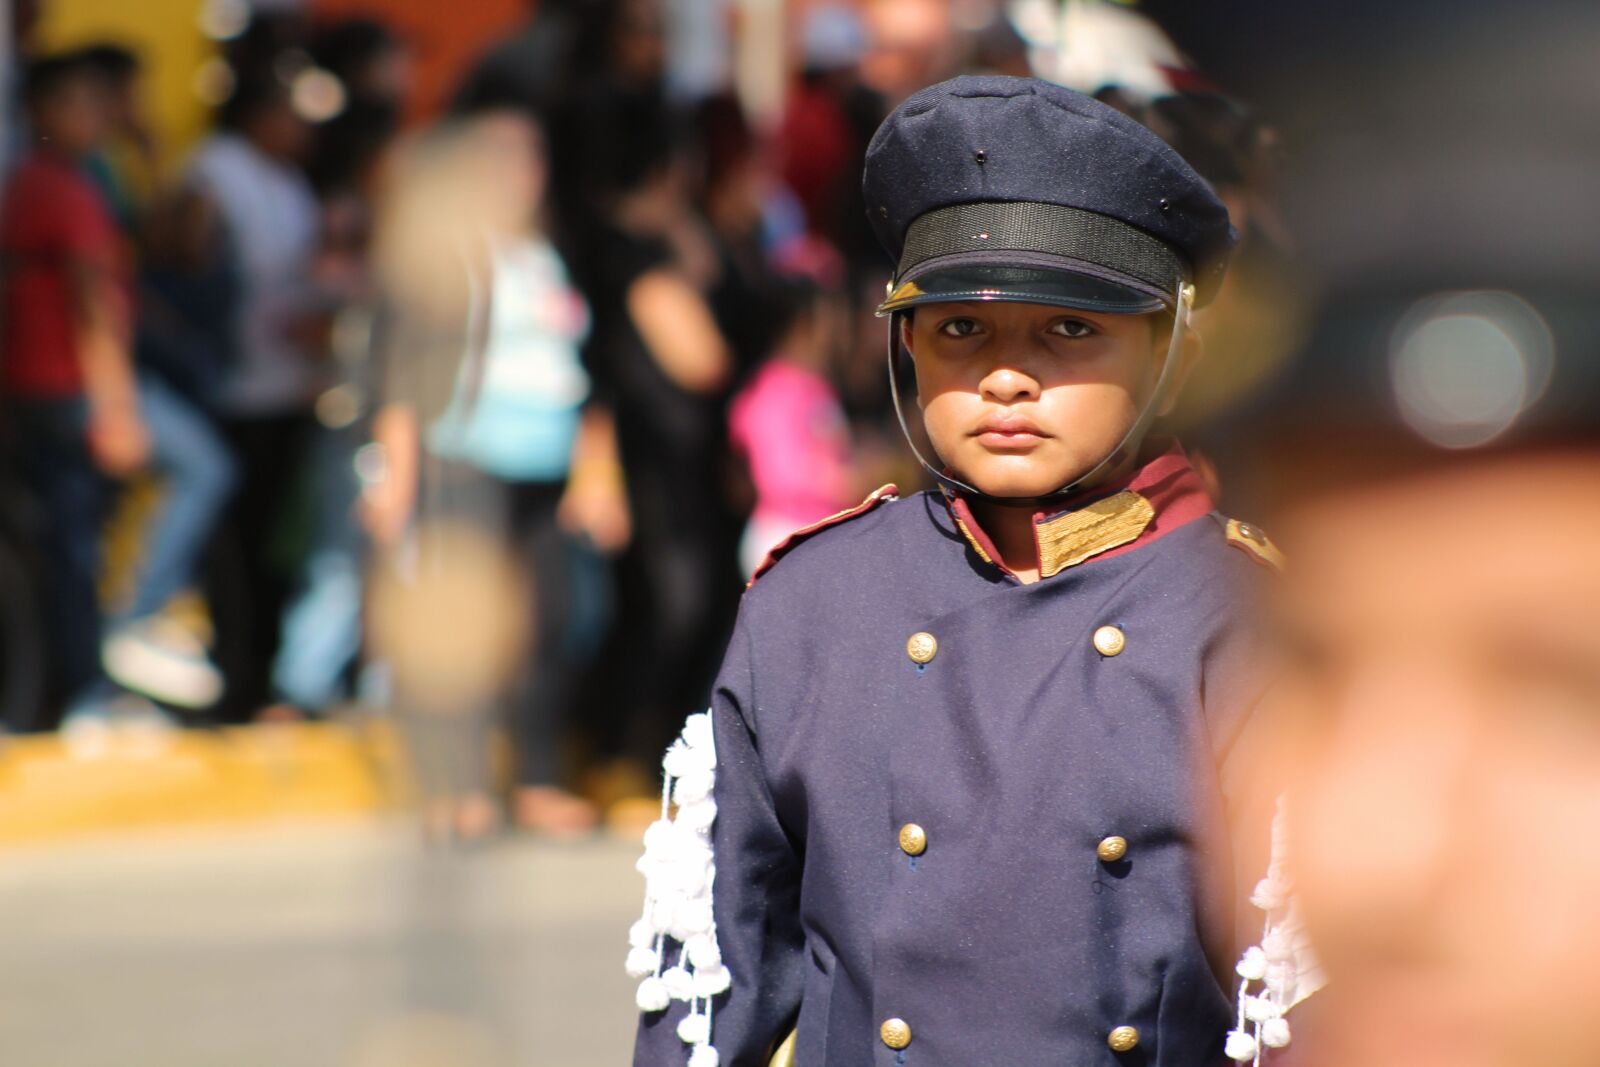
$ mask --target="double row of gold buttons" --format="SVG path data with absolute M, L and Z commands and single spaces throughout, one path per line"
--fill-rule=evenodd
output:
M 880 1025 L 880 1039 L 889 1049 L 902 1050 L 909 1046 L 913 1036 L 911 1026 L 902 1018 L 892 1016 Z M 1121 629 L 1112 625 L 1103 625 L 1094 632 L 1092 642 L 1097 652 L 1106 657 L 1118 656 L 1126 648 L 1126 637 Z M 938 650 L 938 640 L 930 633 L 923 631 L 914 634 L 906 641 L 907 656 L 918 665 L 925 665 L 934 659 Z M 916 823 L 907 823 L 899 830 L 898 841 L 900 849 L 908 856 L 921 856 L 928 848 L 928 836 L 924 828 Z M 1114 863 L 1126 858 L 1129 843 L 1121 836 L 1112 835 L 1103 839 L 1096 847 L 1097 858 L 1104 863 Z M 1125 1025 L 1114 1028 L 1107 1036 L 1107 1044 L 1114 1052 L 1123 1053 L 1133 1050 L 1139 1043 L 1140 1035 L 1135 1027 Z

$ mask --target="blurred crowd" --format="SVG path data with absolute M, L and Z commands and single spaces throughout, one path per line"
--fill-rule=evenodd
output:
M 1071 66 L 1024 37 L 998 6 L 899 5 L 918 17 L 868 19 L 855 5 L 813 4 L 793 13 L 794 73 L 776 112 L 758 120 L 734 89 L 671 90 L 663 6 L 653 0 L 549 0 L 463 73 L 441 116 L 406 126 L 414 45 L 380 21 L 259 12 L 222 43 L 213 128 L 181 157 L 166 154 L 143 111 L 143 58 L 115 42 L 25 58 L 0 223 L 4 261 L 5 547 L 0 579 L 10 583 L 3 712 L 12 731 L 53 730 L 91 747 L 117 731 L 321 718 L 383 708 L 405 726 L 436 830 L 474 837 L 512 821 L 553 834 L 587 833 L 608 814 L 625 822 L 656 789 L 655 762 L 686 714 L 704 704 L 744 580 L 789 532 L 850 506 L 883 482 L 918 485 L 888 403 L 875 306 L 888 271 L 864 218 L 858 185 L 865 145 L 883 114 L 908 92 L 953 73 Z M 1176 143 L 1224 193 L 1245 240 L 1243 284 L 1276 276 L 1271 132 L 1190 71 L 1154 29 L 1141 63 L 1110 69 L 1076 55 L 1081 80 Z M 1259 329 L 1243 300 L 1221 300 L 1211 327 L 1225 336 Z

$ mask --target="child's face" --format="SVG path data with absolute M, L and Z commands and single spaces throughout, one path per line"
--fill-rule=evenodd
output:
M 1023 303 L 991 301 L 925 305 L 917 309 L 902 337 L 915 362 L 919 401 L 930 440 L 942 460 L 962 479 L 985 493 L 1001 497 L 1046 496 L 1093 468 L 1121 442 L 1153 390 L 1164 350 L 1158 352 L 1150 315 L 1110 315 Z

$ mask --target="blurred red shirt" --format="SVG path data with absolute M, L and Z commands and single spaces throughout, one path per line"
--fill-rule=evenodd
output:
M 36 151 L 19 164 L 7 183 L 0 204 L 0 252 L 5 270 L 0 319 L 0 377 L 7 395 L 35 399 L 69 398 L 83 393 L 83 378 L 77 348 L 78 311 L 73 278 L 74 267 L 108 272 L 114 281 L 121 313 L 126 311 L 127 287 L 121 240 L 100 191 L 73 161 Z

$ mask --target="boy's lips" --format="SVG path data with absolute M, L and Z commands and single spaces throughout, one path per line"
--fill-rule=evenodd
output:
M 969 435 L 976 437 L 984 444 L 1002 446 L 1030 445 L 1052 436 L 1031 420 L 1018 416 L 1001 416 L 985 419 Z

